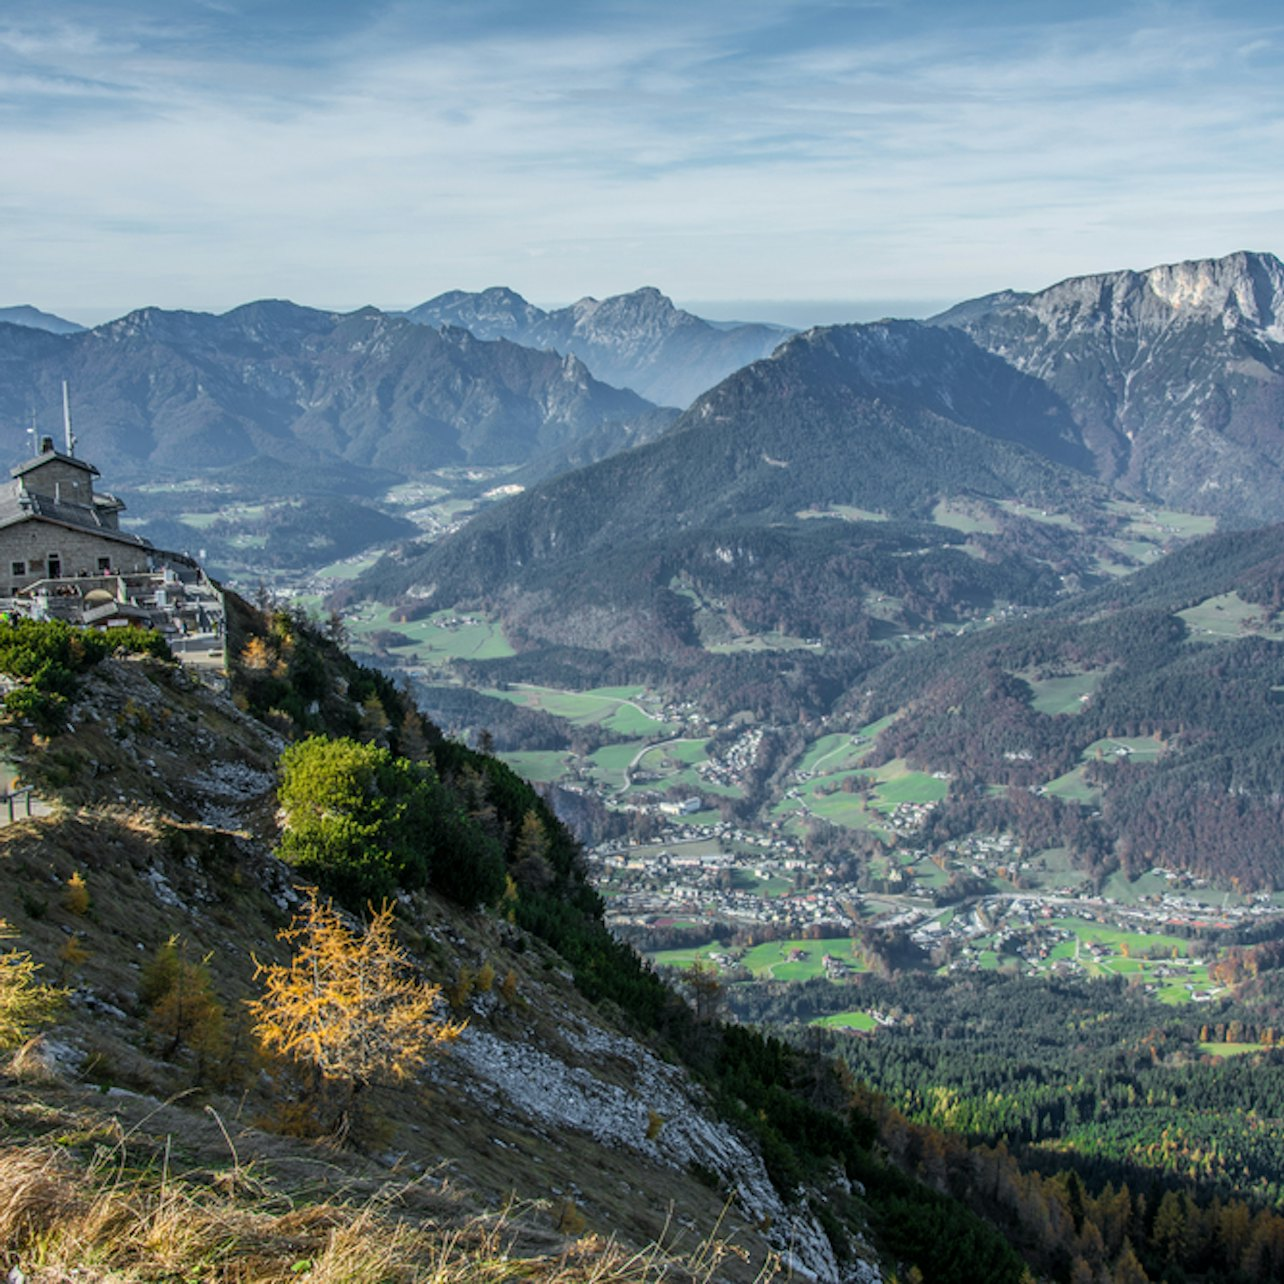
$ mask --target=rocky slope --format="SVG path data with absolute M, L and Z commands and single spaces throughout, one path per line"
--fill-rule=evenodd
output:
M 630 388 L 657 403 L 683 407 L 735 370 L 769 354 L 788 334 L 780 327 L 752 323 L 719 328 L 677 307 L 653 286 L 601 300 L 585 298 L 565 308 L 545 312 L 507 288 L 495 287 L 478 293 L 451 291 L 413 308 L 405 315 L 421 324 L 461 326 L 486 339 L 505 338 L 522 345 L 577 355 L 598 378 L 613 385 Z
M 1033 294 L 1004 292 L 962 304 L 934 319 L 935 323 L 964 331 L 980 345 L 1046 385 L 1077 423 L 1100 477 L 1177 507 L 1240 519 L 1277 520 L 1284 516 L 1284 267 L 1274 255 L 1242 252 L 1220 258 L 1074 278 Z

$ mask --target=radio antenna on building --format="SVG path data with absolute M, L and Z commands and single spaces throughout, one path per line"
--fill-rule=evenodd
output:
M 62 380 L 63 406 L 66 450 L 67 456 L 74 456 L 75 438 L 73 434 L 70 408 L 68 384 L 66 380 Z

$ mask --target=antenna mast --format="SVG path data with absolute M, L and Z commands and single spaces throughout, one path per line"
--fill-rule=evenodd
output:
M 66 380 L 62 380 L 62 387 L 66 450 L 67 455 L 74 457 L 75 438 L 73 434 L 70 408 L 68 384 Z

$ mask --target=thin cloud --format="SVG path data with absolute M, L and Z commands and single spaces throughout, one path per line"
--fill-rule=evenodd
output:
M 83 4 L 72 20 L 43 24 L 33 10 L 0 30 L 0 97 L 9 192 L 0 210 L 0 232 L 25 251 L 8 269 L 7 293 L 67 311 L 151 302 L 222 308 L 265 293 L 336 305 L 413 303 L 441 289 L 507 282 L 536 298 L 562 299 L 653 283 L 686 297 L 958 297 L 1011 283 L 1033 287 L 1076 271 L 1223 252 L 1243 243 L 1269 249 L 1284 193 L 1262 161 L 1284 134 L 1278 29 L 1252 17 L 1149 5 L 1056 22 L 1032 21 L 1023 5 L 979 23 L 934 5 L 803 6 L 765 1 L 680 8 L 675 4 L 449 4 L 425 6 L 272 6 L 263 25 L 233 5 L 119 9 Z

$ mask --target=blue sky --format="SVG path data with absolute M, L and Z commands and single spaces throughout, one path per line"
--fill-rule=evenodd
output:
M 764 314 L 765 301 L 810 300 L 822 320 L 896 301 L 951 301 L 1004 287 L 1037 288 L 1069 275 L 1254 249 L 1284 251 L 1284 17 L 1268 3 L 939 3 L 934 0 L 430 0 L 418 3 L 347 0 L 4 0 L 0 21 L 0 305 L 26 302 L 90 322 L 146 304 L 218 311 L 256 297 L 286 297 L 321 307 L 408 307 L 446 289 L 505 284 L 544 305 L 652 284 L 679 300 Z

